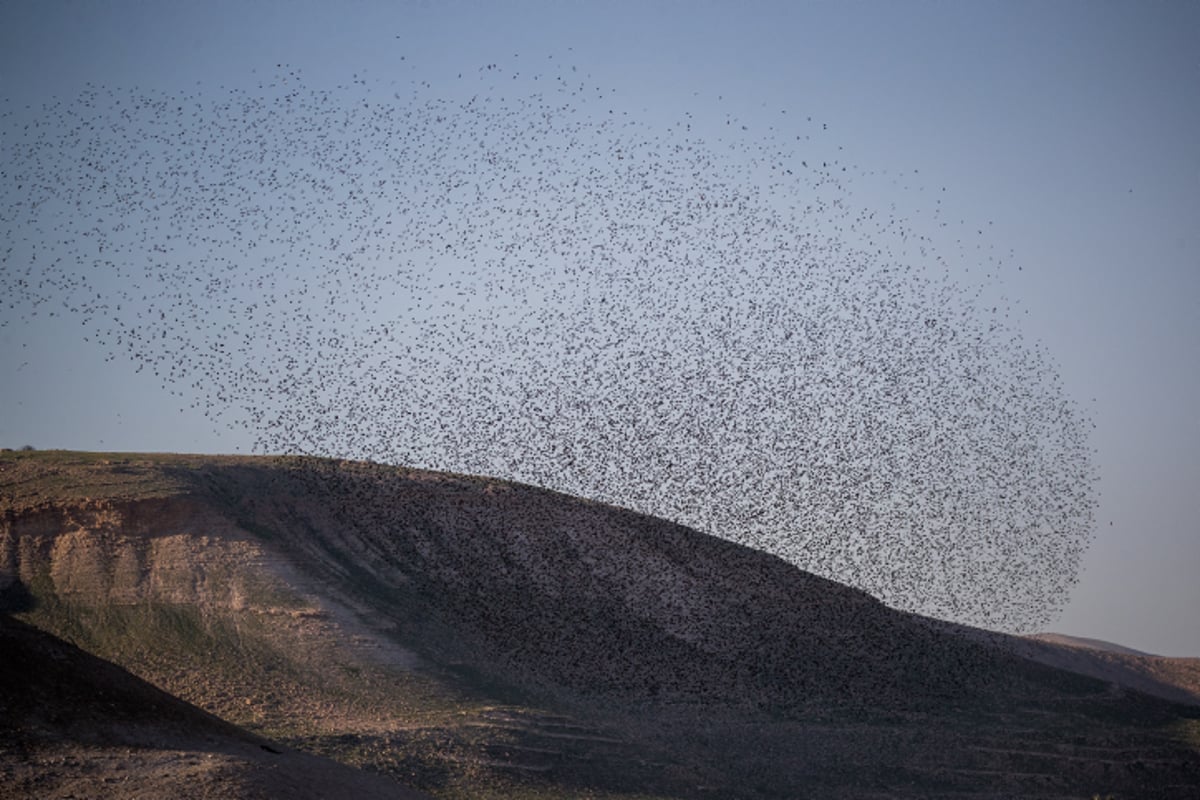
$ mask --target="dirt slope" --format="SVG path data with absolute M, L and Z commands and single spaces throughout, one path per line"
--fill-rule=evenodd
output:
M 1033 637 L 1033 642 L 1023 646 L 1014 646 L 1012 650 L 1034 661 L 1099 679 L 1109 683 L 1177 702 L 1200 706 L 1200 658 L 1167 657 L 1141 653 L 1130 649 L 1104 642 L 1102 648 L 1094 641 L 1054 635 Z
M 211 713 L 288 745 L 389 774 L 441 797 L 984 797 L 1078 797 L 1152 787 L 1158 797 L 1192 797 L 1200 783 L 1200 712 L 1037 663 L 1008 646 L 888 609 L 863 593 L 802 572 L 779 559 L 651 518 L 525 486 L 367 464 L 292 459 L 35 453 L 0 455 L 0 601 L 22 619 L 106 658 Z
M 331 760 L 292 750 L 244 731 L 170 695 L 113 665 L 5 614 L 0 614 L 0 765 L 0 785 L 6 798 L 130 796 L 149 800 L 182 798 L 318 798 L 344 796 L 400 800 L 427 797 L 383 776 L 367 774 Z
M 1056 634 L 1040 634 L 1021 637 L 938 621 L 929 621 L 934 628 L 979 642 L 995 650 L 1001 650 L 1029 661 L 1093 678 L 1109 685 L 1111 691 L 1131 690 L 1178 703 L 1200 706 L 1200 658 L 1167 657 L 1148 654 L 1108 642 Z

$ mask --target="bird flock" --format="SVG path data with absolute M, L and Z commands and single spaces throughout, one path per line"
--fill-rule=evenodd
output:
M 898 608 L 1009 631 L 1041 628 L 1065 602 L 1091 535 L 1096 497 L 1088 419 L 1065 394 L 1049 354 L 1019 333 L 1019 306 L 999 293 L 1018 269 L 977 231 L 952 222 L 944 189 L 920 220 L 855 189 L 883 179 L 919 183 L 917 175 L 864 170 L 848 161 L 824 123 L 786 109 L 744 123 L 731 112 L 714 124 L 635 111 L 573 68 L 551 58 L 535 73 L 485 63 L 436 85 L 413 74 L 319 88 L 285 65 L 255 87 L 170 90 L 90 85 L 77 96 L 29 107 L 0 99 L 0 326 L 18 334 L 38 318 L 58 317 L 117 369 L 150 370 L 184 410 L 254 436 L 254 450 L 370 460 L 518 480 L 646 512 L 773 553 L 807 570 L 863 589 Z

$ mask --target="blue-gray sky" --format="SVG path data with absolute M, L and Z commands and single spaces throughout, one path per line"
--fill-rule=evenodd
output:
M 733 115 L 752 128 L 783 110 L 823 121 L 848 160 L 868 170 L 908 176 L 898 183 L 863 181 L 854 199 L 868 208 L 898 207 L 919 221 L 939 194 L 963 229 L 985 229 L 987 241 L 1023 267 L 1003 287 L 1030 312 L 1020 320 L 1026 337 L 1043 342 L 1062 377 L 1064 391 L 1092 417 L 1100 493 L 1095 538 L 1071 601 L 1053 628 L 1163 654 L 1200 656 L 1200 359 L 1200 6 L 1193 3 L 991 2 L 860 3 L 292 2 L 7 2 L 0 3 L 0 96 L 12 125 L 23 107 L 76 97 L 86 83 L 171 91 L 253 86 L 287 64 L 314 86 L 335 88 L 359 74 L 378 81 L 448 80 L 458 72 L 496 61 L 514 71 L 552 56 L 575 66 L 649 123 L 693 113 L 700 127 Z M 149 376 L 83 343 L 70 318 L 44 319 L 0 332 L 0 445 L 51 448 L 222 452 L 248 449 L 253 437 L 241 430 L 216 430 L 204 416 L 180 412 L 180 401 Z

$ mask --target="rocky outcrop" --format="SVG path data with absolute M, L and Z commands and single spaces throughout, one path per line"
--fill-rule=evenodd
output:
M 164 602 L 241 609 L 255 579 L 263 571 L 264 548 L 199 499 L 178 497 L 140 500 L 95 500 L 46 506 L 0 521 L 0 573 L 65 599 L 74 599 L 93 604 L 134 604 L 152 599 Z

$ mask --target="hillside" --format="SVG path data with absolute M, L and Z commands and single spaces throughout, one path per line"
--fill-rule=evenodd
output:
M 1097 640 L 1053 634 L 1033 636 L 1034 642 L 1015 649 L 1024 656 L 1044 664 L 1091 676 L 1132 689 L 1174 701 L 1200 706 L 1200 658 L 1167 657 L 1148 654 L 1118 645 Z
M 179 797 L 224 799 L 233 796 L 299 799 L 354 795 L 362 800 L 417 800 L 424 797 L 383 776 L 370 775 L 327 759 L 288 749 L 245 732 L 150 685 L 117 666 L 86 653 L 8 615 L 0 616 L 0 752 L 19 755 L 1 758 L 5 798 L 135 796 L 144 800 L 174 800 Z
M 526 486 L 371 464 L 302 459 L 38 452 L 0 454 L 0 602 L 20 620 L 65 640 L 224 720 L 297 749 L 388 775 L 440 797 L 713 797 L 1086 796 L 1151 789 L 1159 796 L 1191 796 L 1200 784 L 1200 710 L 1036 662 L 1006 645 L 887 608 L 859 591 L 810 575 L 774 557 L 656 519 Z
M 1154 654 L 1141 651 L 1111 642 L 1091 638 L 1072 636 L 1059 633 L 1042 633 L 1031 635 L 1029 638 L 1054 644 L 1077 648 L 1081 648 L 1136 656 L 1155 657 Z

